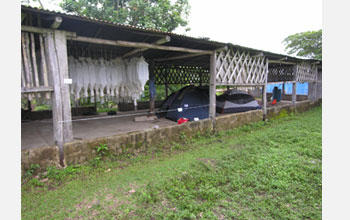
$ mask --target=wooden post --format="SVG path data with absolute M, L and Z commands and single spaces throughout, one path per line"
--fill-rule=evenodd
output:
M 53 123 L 54 139 L 55 143 L 59 148 L 60 162 L 61 166 L 65 166 L 64 165 L 63 142 L 68 142 L 73 140 L 71 116 L 70 99 L 69 88 L 68 84 L 64 84 L 64 79 L 68 77 L 68 62 L 67 58 L 66 37 L 64 32 L 58 31 L 48 33 L 45 37 L 45 45 L 46 59 L 50 76 L 51 83 L 54 89 L 52 97 L 52 105 Z
M 267 98 L 266 94 L 267 88 L 268 70 L 268 64 L 269 62 L 267 58 L 266 60 L 266 73 L 265 82 L 263 86 L 262 93 L 263 91 L 262 98 L 262 104 L 263 114 L 263 118 L 264 122 L 266 120 L 267 110 Z
M 318 97 L 317 92 L 317 86 L 318 82 L 317 84 L 318 76 L 318 70 L 316 66 L 316 75 L 315 82 L 313 84 L 314 89 L 313 87 L 314 92 L 313 90 L 314 96 L 313 97 L 313 101 L 316 101 L 317 99 L 317 95 Z
M 150 107 L 150 111 L 152 116 L 154 115 L 155 109 L 155 102 L 156 90 L 155 86 L 154 71 L 154 63 L 153 59 L 150 63 L 149 68 L 149 88 L 150 102 L 149 100 Z
M 266 83 L 264 86 L 263 84 L 262 93 L 262 104 L 263 114 L 263 118 L 264 122 L 266 120 L 267 108 L 267 98 L 266 94 L 267 86 Z
M 169 85 L 165 84 L 165 96 L 168 97 L 168 86 Z
M 294 75 L 292 91 L 292 104 L 295 108 L 297 99 L 296 92 L 296 83 L 297 69 L 297 65 L 294 65 Z
M 209 94 L 209 117 L 212 119 L 213 123 L 216 115 L 216 52 L 214 52 L 210 57 L 210 75 Z
M 292 106 L 294 106 L 295 108 L 297 99 L 296 90 L 296 83 L 294 80 L 292 90 Z
M 69 77 L 68 68 L 67 45 L 67 41 L 65 33 L 61 31 L 55 31 L 55 38 L 57 55 L 59 67 L 60 82 L 61 88 L 62 97 L 63 117 L 64 122 L 63 125 L 64 130 L 63 134 L 63 138 L 64 142 L 71 142 L 73 139 L 72 125 L 71 118 L 71 112 L 70 93 L 69 84 L 64 84 L 64 79 L 68 79 Z

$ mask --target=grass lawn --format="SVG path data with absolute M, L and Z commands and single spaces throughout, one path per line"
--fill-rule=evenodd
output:
M 101 163 L 83 166 L 70 166 L 65 170 L 49 169 L 43 178 L 49 178 L 43 183 L 31 177 L 25 178 L 22 187 L 22 219 L 321 219 L 322 205 L 322 128 L 321 107 L 317 107 L 305 113 L 265 122 L 260 122 L 207 137 L 198 137 L 183 145 L 178 144 L 169 152 L 158 152 L 131 158 L 109 159 Z

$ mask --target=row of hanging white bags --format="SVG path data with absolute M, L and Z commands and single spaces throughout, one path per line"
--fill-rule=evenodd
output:
M 97 60 L 95 59 L 80 57 L 77 59 L 71 56 L 68 59 L 69 73 L 72 83 L 70 87 L 70 91 L 73 99 L 77 100 L 90 97 L 91 102 L 95 102 L 95 101 L 103 103 L 107 100 L 110 100 L 116 102 L 129 102 L 133 101 L 136 106 L 136 101 L 143 93 L 145 84 L 149 78 L 148 64 L 143 57 L 139 58 L 133 58 L 130 60 L 122 60 L 120 57 L 109 61 L 102 58 Z M 96 93 L 96 100 L 94 100 L 95 94 Z

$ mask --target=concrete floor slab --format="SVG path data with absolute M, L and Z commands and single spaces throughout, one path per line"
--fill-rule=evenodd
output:
M 152 128 L 156 125 L 160 127 L 177 124 L 174 122 L 164 118 L 160 118 L 154 121 L 133 122 L 135 116 L 147 115 L 147 111 L 144 110 L 140 110 L 136 112 L 118 112 L 115 118 L 100 119 L 109 115 L 105 113 L 94 116 L 83 116 L 73 117 L 73 122 L 72 121 L 74 139 L 77 140 L 92 139 L 100 137 L 104 137 L 136 131 L 139 131 Z M 54 146 L 52 119 L 41 120 L 26 122 L 22 122 L 21 131 L 21 145 L 22 149 L 27 149 L 46 146 Z M 273 106 L 291 105 L 291 102 L 282 100 Z M 96 120 L 84 120 L 89 118 L 100 118 Z M 272 107 L 271 102 L 269 101 L 266 107 Z M 261 100 L 257 99 L 257 100 L 261 106 Z M 74 121 L 74 120 L 85 119 L 81 121 Z M 132 115 L 137 114 L 139 115 Z
M 74 117 L 72 122 L 73 130 L 73 135 L 75 140 L 91 139 L 136 131 L 152 128 L 156 125 L 160 127 L 176 124 L 175 122 L 162 118 L 152 121 L 134 122 L 134 116 L 129 116 L 135 113 L 125 112 L 118 112 L 118 115 L 114 118 L 102 118 L 108 116 L 105 114 L 101 114 L 96 116 Z M 26 149 L 47 146 L 54 146 L 53 133 L 53 126 L 51 120 L 37 120 L 39 121 L 23 122 L 21 128 L 21 141 L 22 149 Z M 87 117 L 94 120 L 89 120 L 75 121 L 73 120 L 87 119 Z M 137 111 L 136 113 L 138 114 L 147 113 L 144 111 Z

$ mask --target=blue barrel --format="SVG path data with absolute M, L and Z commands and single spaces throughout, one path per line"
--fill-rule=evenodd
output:
M 276 99 L 278 103 L 281 99 L 281 93 L 282 95 L 281 89 L 278 89 L 278 87 L 274 87 L 273 92 L 273 99 Z

